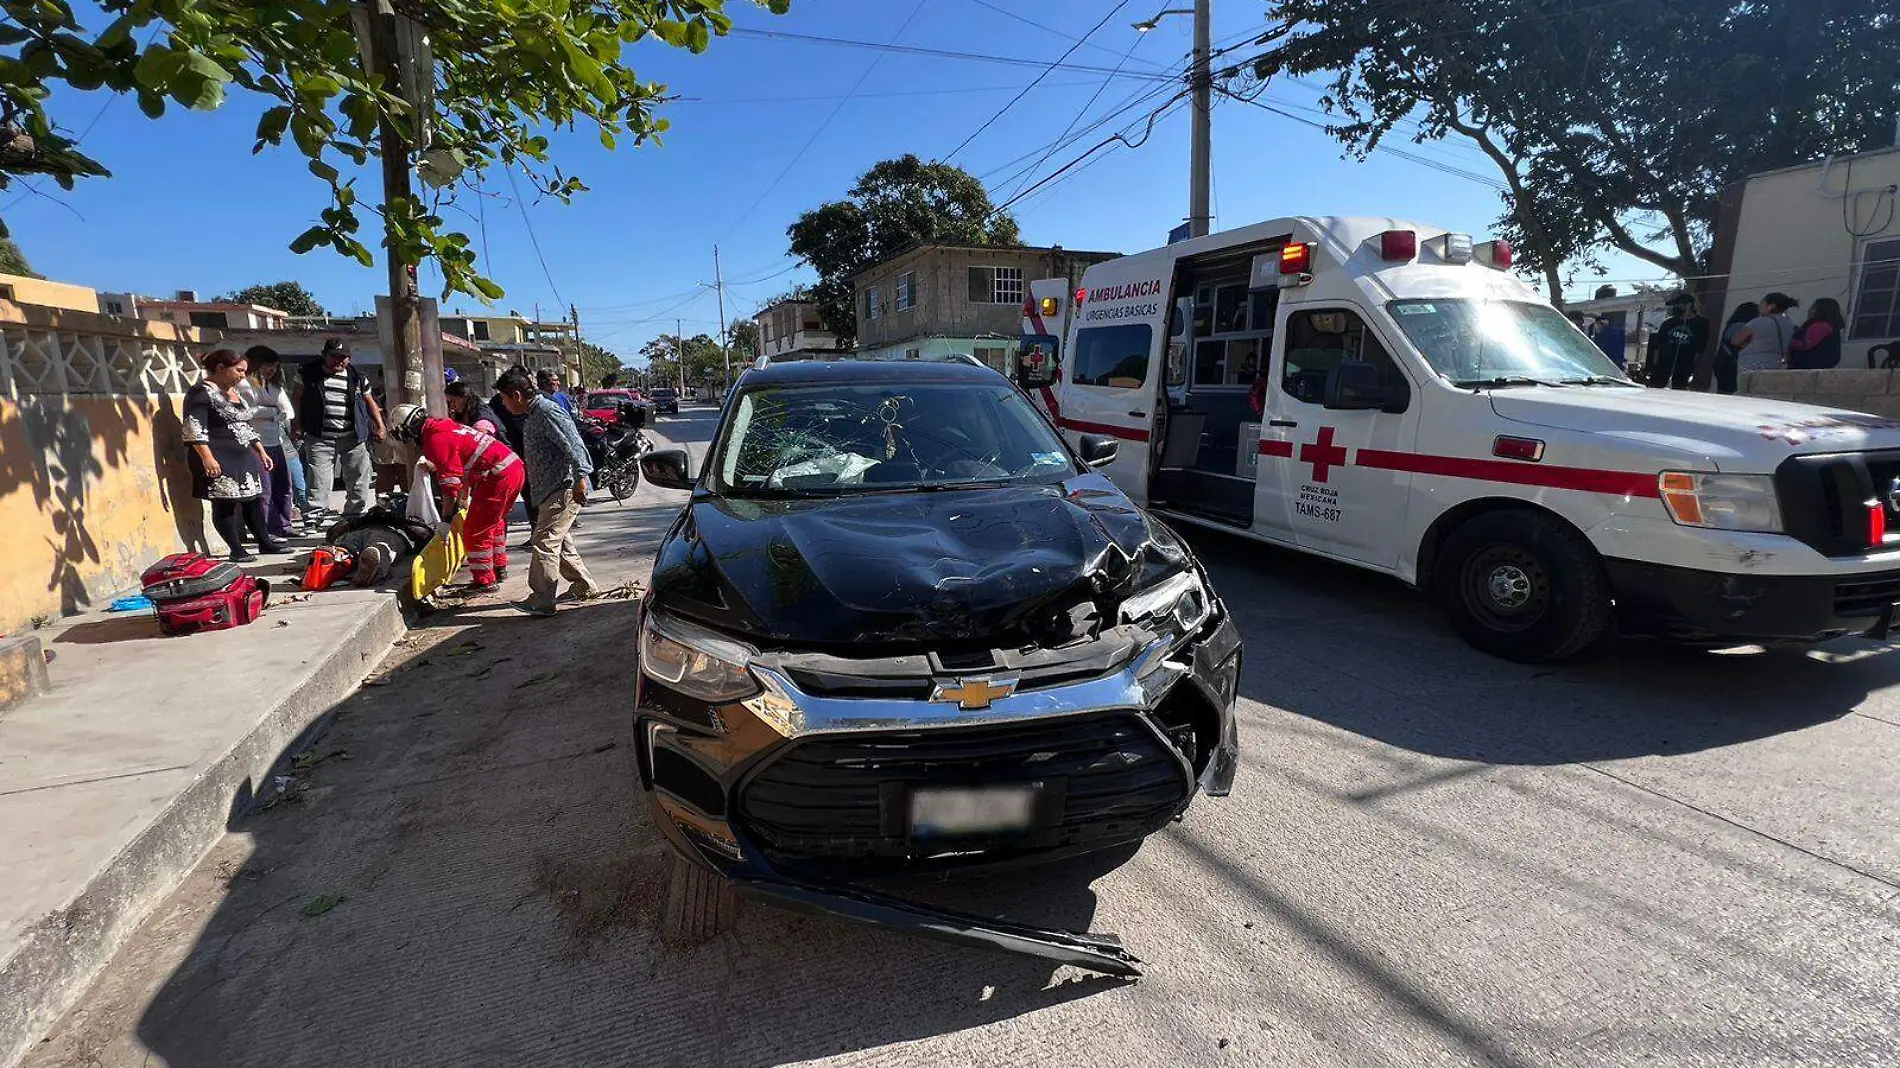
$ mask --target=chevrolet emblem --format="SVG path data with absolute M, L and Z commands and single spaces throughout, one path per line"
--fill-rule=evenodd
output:
M 958 678 L 954 686 L 938 683 L 930 697 L 931 702 L 956 702 L 962 710 L 984 709 L 990 706 L 993 701 L 1013 694 L 1019 681 L 1014 678 L 983 677 Z

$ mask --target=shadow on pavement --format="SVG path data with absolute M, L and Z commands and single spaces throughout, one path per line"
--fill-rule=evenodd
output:
M 1843 639 L 1814 649 L 1708 650 L 1616 639 L 1582 658 L 1559 664 L 1521 665 L 1492 658 L 1464 644 L 1427 598 L 1388 577 L 1212 532 L 1188 534 L 1246 637 L 1241 695 L 1422 755 L 1499 764 L 1544 765 L 1713 749 L 1802 729 L 1839 718 L 1900 674 L 1892 645 Z
M 878 1047 L 1000 1020 L 1119 986 L 1103 979 L 1052 983 L 1052 966 L 746 904 L 732 931 L 696 948 L 668 947 L 657 930 L 669 857 L 637 790 L 630 712 L 635 603 L 610 599 L 567 608 L 554 620 L 528 620 L 499 605 L 439 614 L 409 637 L 408 662 L 339 706 L 329 732 L 289 762 L 290 788 L 247 818 L 120 956 L 152 955 L 149 978 L 125 992 L 141 1046 L 173 1068 L 235 1065 L 582 1064 L 771 1065 Z M 1094 870 L 1059 869 L 927 887 L 919 895 L 956 908 L 1086 930 L 1095 911 Z M 197 931 L 189 955 L 161 957 L 165 929 Z M 84 1064 L 84 1019 L 58 1036 Z

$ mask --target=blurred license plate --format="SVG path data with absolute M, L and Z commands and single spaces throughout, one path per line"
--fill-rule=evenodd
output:
M 1015 786 L 990 788 L 916 789 L 910 795 L 910 824 L 913 835 L 928 837 L 1019 830 L 1029 827 L 1033 820 L 1039 786 Z

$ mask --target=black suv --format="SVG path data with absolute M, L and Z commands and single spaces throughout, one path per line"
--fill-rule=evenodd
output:
M 693 493 L 661 544 L 642 612 L 636 731 L 639 770 L 661 828 L 684 857 L 756 894 L 865 919 L 1132 975 L 1132 958 L 1107 941 L 948 914 L 871 893 L 859 878 L 889 872 L 1059 858 L 1133 844 L 1181 815 L 1197 792 L 1227 793 L 1239 754 L 1232 712 L 1241 649 L 1235 628 L 1189 549 L 1093 468 L 1113 460 L 1115 439 L 1085 435 L 1073 451 L 1023 393 L 991 369 L 955 363 L 826 361 L 764 365 L 739 379 L 696 480 L 683 450 L 654 451 L 642 460 L 649 481 Z

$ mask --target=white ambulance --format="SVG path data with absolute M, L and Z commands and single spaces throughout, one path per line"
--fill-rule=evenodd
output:
M 1311 217 L 1279 219 L 1093 265 L 1072 294 L 1033 286 L 1024 354 L 1054 342 L 1051 362 L 1019 361 L 1019 380 L 1069 436 L 1111 435 L 1121 446 L 1106 472 L 1127 492 L 1170 520 L 1220 529 L 1392 575 L 1433 594 L 1467 641 L 1493 654 L 1526 662 L 1565 657 L 1593 644 L 1613 623 L 1629 634 L 1703 643 L 1818 640 L 1851 633 L 1885 638 L 1900 599 L 1900 493 L 1900 423 L 1873 416 L 1749 398 L 1649 389 L 1632 382 L 1540 295 L 1509 274 L 1509 246 L 1393 219 Z

